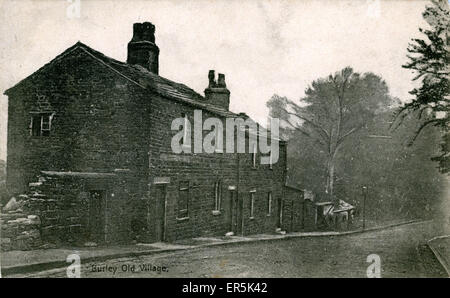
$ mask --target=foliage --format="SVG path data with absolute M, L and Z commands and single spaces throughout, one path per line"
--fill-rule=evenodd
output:
M 402 123 L 407 114 L 413 113 L 417 116 L 419 123 L 418 128 L 414 133 L 410 144 L 412 144 L 421 132 L 428 126 L 434 126 L 439 127 L 442 131 L 441 153 L 432 159 L 438 162 L 441 172 L 448 173 L 449 169 L 449 120 L 450 80 L 450 55 L 449 51 L 450 41 L 449 33 L 450 27 L 450 12 L 448 2 L 441 0 L 439 1 L 432 1 L 433 6 L 428 6 L 423 13 L 423 16 L 430 28 L 428 29 L 419 28 L 419 31 L 425 35 L 425 39 L 413 38 L 407 49 L 409 62 L 402 67 L 412 70 L 416 75 L 413 80 L 420 82 L 420 87 L 415 88 L 409 93 L 415 97 L 409 102 L 400 107 L 396 114 L 396 124 L 395 128 Z
M 367 126 L 377 114 L 381 113 L 395 103 L 395 99 L 389 96 L 387 85 L 380 77 L 372 73 L 359 74 L 354 72 L 352 68 L 347 67 L 333 75 L 315 80 L 305 92 L 305 96 L 296 103 L 284 97 L 274 95 L 267 104 L 270 110 L 270 116 L 279 118 L 281 122 L 285 124 L 284 136 L 289 135 L 289 130 L 297 132 L 307 137 L 313 143 L 308 143 L 308 146 L 316 146 L 325 161 L 325 192 L 332 200 L 337 201 L 333 193 L 337 158 L 343 145 L 350 140 L 358 132 L 367 128 Z
M 445 177 L 439 174 L 429 156 L 439 150 L 438 146 L 440 135 L 438 129 L 431 127 L 424 128 L 424 133 L 419 136 L 413 145 L 409 146 L 409 136 L 416 130 L 415 115 L 408 115 L 404 120 L 404 124 L 392 133 L 389 128 L 394 107 L 378 115 L 368 124 L 367 128 L 356 133 L 343 147 L 336 161 L 335 196 L 357 206 L 357 210 L 362 211 L 362 186 L 368 186 L 368 193 L 366 205 L 366 213 L 368 218 L 378 221 L 405 218 L 429 218 L 438 212 L 441 203 L 440 199 L 445 197 Z M 290 180 L 306 189 L 313 190 L 317 195 L 319 200 L 327 199 L 324 190 L 326 182 L 326 155 L 309 137 L 297 132 L 291 135 L 288 145 L 288 171 Z

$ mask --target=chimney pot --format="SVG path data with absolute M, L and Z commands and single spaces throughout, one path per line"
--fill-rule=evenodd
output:
M 208 88 L 215 88 L 217 84 L 216 85 L 215 76 L 215 71 L 213 70 L 209 70 L 208 76 L 209 82 Z
M 159 70 L 159 49 L 155 42 L 155 27 L 152 23 L 148 22 L 138 23 L 133 24 L 133 36 L 131 40 L 128 44 L 128 50 L 127 63 L 135 65 L 139 65 L 143 67 L 156 74 L 158 74 Z
M 155 31 L 155 27 L 152 23 L 148 22 L 145 22 L 141 25 L 143 26 L 142 39 L 146 41 L 155 42 L 155 37 L 154 35 Z
M 208 74 L 209 83 L 208 88 L 205 89 L 205 98 L 207 103 L 214 105 L 223 109 L 228 110 L 229 108 L 230 95 L 230 91 L 226 87 L 225 79 L 225 75 L 219 73 L 217 84 L 215 78 L 215 70 L 210 70 Z
M 225 77 L 225 75 L 224 74 L 220 74 L 219 72 L 218 79 L 218 84 L 217 82 L 218 87 L 225 88 L 226 88 Z
M 133 25 L 133 34 L 132 41 L 138 41 L 142 40 L 142 31 L 143 27 L 141 23 L 136 23 L 134 24 Z

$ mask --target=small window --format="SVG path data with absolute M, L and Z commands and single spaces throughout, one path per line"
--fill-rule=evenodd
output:
M 252 160 L 252 164 L 253 168 L 256 168 L 257 158 L 257 148 L 256 144 L 253 145 Z
M 253 192 L 250 192 L 250 203 L 249 208 L 250 208 L 249 212 L 250 214 L 250 218 L 254 218 L 254 212 L 255 196 L 255 191 L 251 191 Z
M 190 140 L 188 138 L 190 137 L 189 130 L 190 129 L 189 120 L 187 114 L 183 113 L 182 116 L 183 118 L 184 116 L 184 125 L 183 130 L 184 128 L 183 142 L 183 146 L 190 146 Z
M 267 214 L 270 215 L 272 214 L 272 192 L 268 192 L 267 201 Z
M 272 156 L 272 152 L 271 150 L 269 157 L 269 169 L 273 169 L 273 161 Z
M 215 127 L 215 135 L 214 144 L 215 152 L 218 153 L 223 153 L 223 135 L 220 135 L 221 131 L 217 128 L 219 127 Z
M 41 117 L 37 115 L 31 117 L 31 125 L 30 123 L 31 135 L 34 136 L 40 136 L 41 134 Z
M 179 194 L 177 204 L 177 217 L 180 218 L 186 218 L 188 217 L 189 197 L 189 182 L 180 182 L 179 189 Z
M 214 209 L 215 211 L 219 211 L 221 210 L 222 198 L 222 187 L 220 179 L 219 181 L 216 181 L 214 185 L 215 200 Z
M 38 113 L 31 116 L 30 129 L 30 134 L 33 136 L 50 136 L 51 126 L 51 121 L 53 117 L 53 114 L 47 114 L 49 113 L 42 114 L 38 114 Z

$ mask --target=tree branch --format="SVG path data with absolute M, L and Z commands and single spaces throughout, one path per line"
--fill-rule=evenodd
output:
M 408 142 L 408 146 L 412 146 L 412 145 L 415 141 L 423 129 L 429 125 L 436 122 L 440 122 L 443 120 L 441 119 L 430 119 L 432 120 L 425 121 L 419 128 L 416 132 L 414 136 L 410 142 Z
M 361 126 L 353 128 L 347 132 L 341 137 L 339 138 L 337 142 L 337 146 L 335 147 L 337 147 L 342 143 L 344 139 L 360 129 L 365 125 L 361 125 Z
M 295 125 L 288 120 L 284 120 L 294 129 L 297 130 L 303 134 L 314 140 L 320 144 L 324 146 L 326 146 L 326 144 L 320 139 L 313 136 L 309 133 L 304 130 L 297 125 Z
M 313 126 L 319 130 L 323 133 L 325 134 L 326 138 L 329 138 L 329 134 L 323 127 L 309 119 L 296 113 L 294 113 L 286 111 L 289 115 L 295 116 L 302 120 L 303 120 Z

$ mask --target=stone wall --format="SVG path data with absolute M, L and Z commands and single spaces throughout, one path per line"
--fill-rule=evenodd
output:
M 0 225 L 1 229 L 0 233 L 1 239 L 1 251 L 18 250 L 26 250 L 35 249 L 41 247 L 43 243 L 41 239 L 40 226 L 41 222 L 39 216 L 32 214 L 25 208 L 24 204 L 29 199 L 27 195 L 22 195 L 17 198 L 19 199 L 13 198 L 0 212 Z
M 20 196 L 20 207 L 10 211 L 3 211 L 1 215 L 2 239 L 2 249 L 7 250 L 58 247 L 66 245 L 74 246 L 114 244 L 130 243 L 141 235 L 143 231 L 135 228 L 142 228 L 138 220 L 145 220 L 145 212 L 146 208 L 142 206 L 143 199 L 135 194 L 136 185 L 132 175 L 127 172 L 101 173 L 47 172 L 43 172 L 38 183 L 30 183 L 30 191 L 26 194 Z M 99 225 L 98 233 L 93 234 L 90 222 L 93 218 L 90 212 L 91 204 L 90 190 L 102 190 L 105 195 L 101 210 L 95 223 Z
M 141 97 L 136 95 L 139 87 L 119 75 L 115 74 L 107 67 L 80 48 L 75 48 L 63 59 L 57 59 L 11 89 L 8 94 L 8 157 L 7 188 L 13 194 L 27 191 L 28 183 L 35 182 L 41 171 L 111 172 L 115 169 L 126 168 L 131 170 L 139 176 L 137 179 L 144 179 L 147 169 L 147 148 L 148 120 L 145 102 L 140 101 Z M 29 129 L 32 115 L 43 112 L 54 112 L 49 136 L 32 136 Z
M 153 95 L 150 102 L 151 134 L 149 145 L 149 210 L 156 210 L 154 179 L 163 178 L 168 179 L 167 187 L 166 222 L 166 240 L 172 240 L 200 236 L 222 236 L 230 231 L 229 219 L 230 215 L 230 186 L 234 188 L 243 205 L 243 235 L 259 233 L 275 232 L 277 226 L 278 200 L 283 200 L 283 188 L 286 170 L 286 148 L 285 143 L 280 143 L 280 156 L 278 162 L 272 166 L 260 164 L 260 157 L 258 153 L 256 168 L 252 164 L 252 154 L 246 149 L 247 153 L 190 153 L 173 154 L 171 147 L 171 139 L 178 131 L 171 131 L 171 121 L 186 114 L 192 126 L 194 122 L 193 115 L 196 107 L 185 103 L 177 102 L 159 96 Z M 179 218 L 177 214 L 177 203 L 180 183 L 189 183 L 189 215 L 185 218 Z M 222 191 L 222 207 L 219 213 L 214 211 L 214 186 L 216 181 L 221 181 Z M 220 118 L 225 125 L 225 118 L 215 113 L 203 110 L 202 115 L 204 119 L 211 117 Z M 254 216 L 250 217 L 250 191 L 255 191 Z M 272 192 L 272 213 L 268 213 L 268 192 Z M 154 221 L 149 221 L 149 233 L 155 230 Z M 150 211 L 149 218 L 155 218 L 155 214 Z M 204 131 L 204 136 L 209 132 Z M 224 137 L 224 148 L 226 147 Z
M 104 219 L 105 233 L 105 242 L 118 243 L 136 238 L 147 241 L 155 241 L 155 232 L 157 203 L 155 199 L 155 181 L 161 178 L 168 179 L 166 205 L 166 241 L 199 236 L 219 236 L 229 232 L 230 203 L 229 187 L 233 188 L 242 203 L 243 234 L 273 232 L 280 227 L 280 215 L 286 216 L 290 204 L 284 196 L 283 189 L 286 176 L 286 143 L 280 143 L 280 159 L 272 166 L 259 164 L 261 155 L 257 154 L 257 166 L 252 166 L 252 153 L 174 154 L 170 146 L 172 137 L 178 132 L 170 130 L 172 121 L 187 114 L 193 124 L 193 111 L 199 107 L 182 101 L 163 97 L 149 90 L 142 89 L 97 61 L 81 49 L 75 47 L 66 58 L 56 60 L 21 83 L 9 93 L 8 126 L 8 187 L 13 192 L 21 192 L 27 189 L 29 183 L 35 181 L 42 171 L 93 173 L 113 173 L 117 169 L 129 169 L 130 173 L 126 181 L 120 178 L 111 183 L 68 178 L 46 179 L 37 192 L 31 194 L 30 207 L 41 219 L 41 233 L 44 241 L 78 242 L 85 238 L 88 214 L 87 193 L 99 185 L 107 194 L 108 209 Z M 29 128 L 31 113 L 49 111 L 54 113 L 50 136 L 31 137 Z M 189 215 L 180 219 L 177 208 L 180 183 L 189 183 Z M 222 205 L 220 210 L 214 210 L 214 183 L 221 181 Z M 214 112 L 203 110 L 203 118 L 216 117 L 225 121 L 224 117 Z M 254 215 L 250 216 L 250 196 L 254 192 Z M 268 194 L 272 195 L 272 210 L 268 212 Z
M 94 242 L 98 244 L 114 244 L 129 243 L 134 239 L 133 222 L 137 218 L 143 218 L 141 211 L 138 207 L 142 200 L 136 193 L 137 186 L 132 173 L 74 173 L 58 172 L 45 175 L 45 180 L 39 188 L 41 195 L 38 200 L 30 204 L 30 208 L 34 210 L 40 210 L 40 216 L 42 220 L 42 240 L 57 243 L 71 243 L 77 245 L 82 245 L 87 242 Z M 89 194 L 92 190 L 105 192 L 102 200 L 100 213 L 96 215 L 90 213 L 92 199 Z M 101 225 L 96 234 L 92 233 L 90 220 L 97 219 L 92 216 L 100 217 L 96 224 Z

